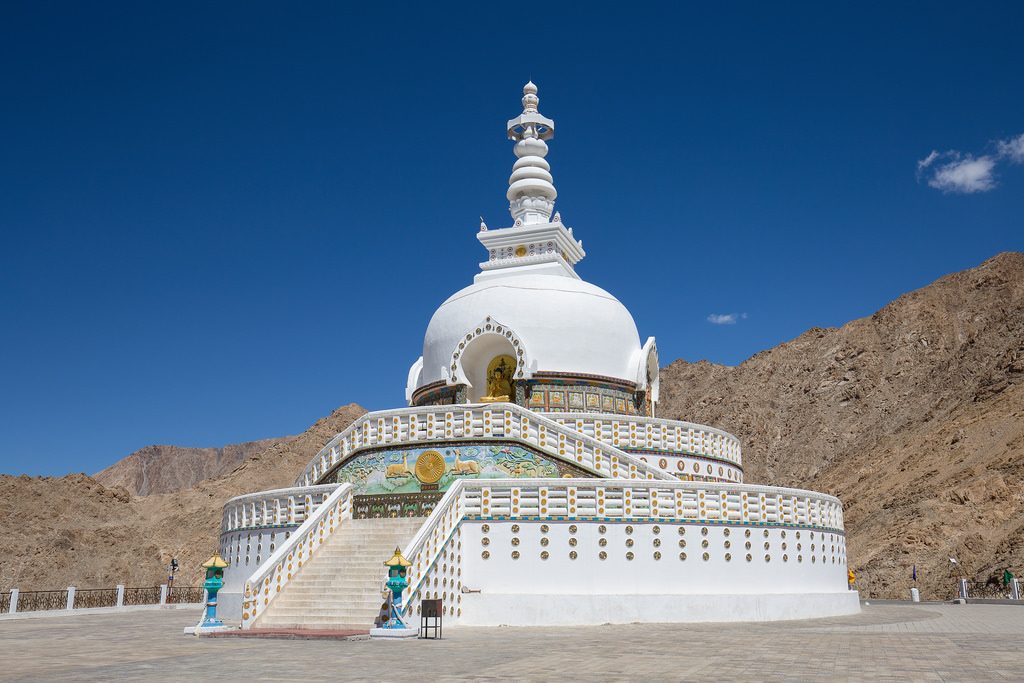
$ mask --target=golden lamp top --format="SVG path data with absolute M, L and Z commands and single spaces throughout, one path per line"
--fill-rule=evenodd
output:
M 214 568 L 225 568 L 228 566 L 228 562 L 223 559 L 216 551 L 211 558 L 201 565 L 202 567 L 207 569 Z
M 384 566 L 393 567 L 402 566 L 407 567 L 411 566 L 411 562 L 404 557 L 400 549 L 396 547 L 394 554 L 391 559 L 384 562 Z

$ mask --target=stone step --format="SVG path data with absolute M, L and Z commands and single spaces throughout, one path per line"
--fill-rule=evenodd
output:
M 343 548 L 355 551 L 363 550 L 370 551 L 387 549 L 393 552 L 396 546 L 404 545 L 403 539 L 398 539 L 394 542 L 390 543 L 362 542 L 346 542 L 340 539 L 338 543 L 325 543 L 318 551 L 314 551 L 318 553 L 322 551 L 327 552 L 332 551 L 336 551 Z
M 332 629 L 341 630 L 364 630 L 373 627 L 373 620 L 360 622 L 330 621 L 331 622 L 322 621 L 302 622 L 288 621 L 261 623 L 259 628 L 274 628 L 304 630 Z
M 315 568 L 321 565 L 335 567 L 343 565 L 363 569 L 374 567 L 384 569 L 384 560 L 378 560 L 374 558 L 360 559 L 338 554 L 337 556 L 325 555 L 319 555 L 321 562 L 305 562 L 302 568 L 309 569 Z M 314 554 L 314 559 L 318 556 Z
M 368 593 L 366 594 L 355 594 L 343 596 L 310 594 L 304 595 L 297 594 L 289 595 L 286 599 L 283 595 L 275 601 L 275 605 L 280 606 L 311 605 L 325 605 L 335 606 L 352 605 L 381 604 L 384 600 L 381 594 Z
M 365 620 L 372 621 L 381 611 L 379 607 L 354 607 L 345 609 L 341 608 L 329 610 L 291 609 L 280 611 L 275 611 L 273 615 L 267 615 L 267 619 L 284 620 L 319 619 L 342 620 Z
M 360 575 L 360 576 L 381 575 L 387 570 L 382 563 L 370 563 L 364 564 L 345 562 L 332 562 L 323 561 L 310 563 L 303 567 L 303 574 L 310 576 L 321 574 L 328 574 L 336 576 L 347 573 L 351 576 Z
M 383 562 L 390 558 L 396 548 L 404 548 L 422 526 L 426 518 L 415 518 L 363 520 L 346 521 L 325 539 L 324 543 L 300 569 L 257 621 L 257 626 L 289 628 L 338 628 L 355 625 L 358 629 L 371 627 L 385 601 L 382 593 L 386 572 Z
M 353 563 L 343 561 L 333 562 L 323 560 L 319 562 L 307 563 L 303 568 L 301 574 L 308 576 L 323 574 L 329 574 L 335 576 L 339 576 L 347 573 L 350 576 L 361 576 L 382 575 L 386 570 L 382 563 L 369 563 L 365 564 Z
M 328 565 L 333 567 L 342 565 L 364 569 L 375 567 L 384 570 L 384 560 L 380 560 L 375 557 L 366 558 L 350 557 L 342 554 L 332 555 L 323 554 L 319 556 L 322 560 L 311 564 L 308 561 L 303 564 L 304 568 L 312 568 L 321 565 Z M 315 553 L 314 558 L 319 557 Z
M 375 577 L 371 579 L 317 579 L 295 580 L 288 584 L 284 590 L 299 589 L 314 591 L 331 591 L 336 592 L 369 590 L 376 591 L 384 590 L 384 579 Z
M 293 600 L 310 601 L 318 601 L 336 603 L 342 603 L 351 601 L 373 599 L 382 600 L 383 591 L 377 590 L 363 590 L 347 592 L 324 591 L 312 589 L 303 589 L 296 587 L 294 592 L 290 590 L 278 597 L 275 603 L 285 604 Z
M 349 546 L 340 546 L 336 548 L 327 547 L 319 549 L 313 553 L 313 557 L 327 557 L 339 559 L 346 558 L 358 562 L 375 563 L 383 567 L 383 562 L 391 558 L 394 552 L 394 546 L 386 546 L 382 548 L 356 548 Z
M 339 618 L 347 614 L 375 614 L 381 610 L 381 604 L 361 605 L 341 606 L 329 608 L 301 606 L 283 606 L 266 616 L 276 618 L 286 617 L 295 618 L 307 617 L 312 618 Z
M 273 613 L 275 615 L 284 615 L 288 614 L 297 615 L 325 615 L 329 616 L 347 612 L 373 612 L 380 609 L 383 601 L 379 599 L 372 601 L 353 603 L 325 604 L 313 600 L 307 603 L 283 604 L 276 607 Z
M 354 628 L 372 628 L 377 615 L 368 616 L 362 615 L 353 615 L 334 619 L 309 619 L 293 618 L 261 622 L 257 626 L 257 628 L 296 628 L 321 629 L 343 627 L 355 625 Z
M 343 597 L 367 595 L 379 595 L 383 593 L 383 589 L 382 585 L 369 584 L 355 587 L 348 587 L 344 589 L 338 589 L 330 587 L 318 586 L 305 586 L 301 585 L 289 586 L 286 592 L 293 595 L 306 597 L 311 596 L 318 596 L 327 597 L 336 596 Z
M 296 613 L 301 614 L 334 614 L 348 610 L 361 611 L 380 609 L 384 601 L 380 597 L 364 600 L 327 602 L 319 600 L 298 600 L 285 602 L 275 607 L 274 614 Z
M 304 588 L 296 586 L 293 590 L 287 590 L 288 598 L 283 592 L 274 603 L 284 604 L 292 600 L 332 602 L 330 603 L 342 603 L 357 600 L 373 599 L 382 600 L 383 591 L 372 587 L 368 588 L 343 591 L 324 590 L 316 588 Z
M 306 584 L 325 585 L 356 584 L 383 583 L 387 576 L 382 572 L 351 572 L 339 571 L 337 572 L 323 572 L 315 574 L 302 574 L 293 578 L 290 585 L 299 585 Z

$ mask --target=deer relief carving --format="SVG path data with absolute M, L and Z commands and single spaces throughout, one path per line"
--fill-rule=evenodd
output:
M 456 450 L 455 462 L 454 460 L 453 470 L 455 474 L 479 474 L 480 472 L 479 464 L 474 461 L 461 461 L 459 452 Z
M 411 471 L 408 466 L 408 455 L 403 453 L 403 460 L 401 464 L 391 464 L 386 467 L 386 477 L 388 478 L 408 476 L 411 475 Z

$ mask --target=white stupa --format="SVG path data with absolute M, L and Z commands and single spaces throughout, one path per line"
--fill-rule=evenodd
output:
M 659 365 L 654 337 L 642 341 L 630 312 L 613 295 L 581 279 L 575 269 L 586 253 L 554 208 L 557 193 L 546 157 L 555 122 L 540 114 L 536 85 L 524 86 L 523 111 L 506 126 L 516 157 L 507 191 L 512 225 L 491 230 L 482 222 L 477 236 L 487 254 L 471 284 L 442 302 L 427 326 L 421 357 L 410 367 L 405 394 L 408 407 L 369 413 L 327 443 L 290 488 L 235 497 L 225 505 L 220 553 L 230 561 L 221 608 L 244 627 L 265 626 L 317 628 L 370 627 L 380 611 L 385 561 L 399 545 L 411 563 L 402 609 L 411 619 L 427 600 L 440 600 L 445 618 L 456 623 L 537 625 L 685 621 L 769 620 L 846 614 L 859 610 L 857 593 L 849 590 L 841 503 L 833 497 L 808 491 L 745 485 L 739 440 L 715 428 L 656 417 Z

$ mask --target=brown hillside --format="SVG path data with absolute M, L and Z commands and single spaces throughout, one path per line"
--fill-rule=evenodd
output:
M 906 294 L 870 317 L 850 322 L 839 329 L 812 329 L 796 339 L 756 355 L 736 367 L 677 361 L 663 370 L 660 415 L 718 425 L 743 439 L 747 481 L 823 489 L 840 496 L 846 506 L 851 565 L 871 595 L 902 595 L 915 562 L 928 592 L 945 591 L 949 585 L 947 555 L 957 556 L 970 577 L 983 578 L 1005 563 L 1024 570 L 1022 477 L 1024 385 L 1024 253 L 1004 253 L 976 268 L 949 275 L 922 289 Z
M 154 585 L 166 580 L 166 565 L 176 556 L 183 570 L 178 582 L 197 586 L 200 579 L 199 565 L 217 548 L 222 504 L 231 497 L 253 491 L 290 486 L 309 460 L 335 435 L 366 411 L 353 403 L 323 418 L 300 435 L 273 441 L 267 448 L 226 475 L 201 482 L 189 491 L 133 497 L 122 487 L 107 488 L 86 475 L 71 475 L 60 478 L 0 477 L 0 511 L 4 532 L 0 537 L 0 588 L 45 589 L 65 586 L 94 587 L 109 586 L 125 582 L 136 585 Z
M 168 493 L 190 489 L 201 481 L 229 473 L 246 459 L 267 449 L 281 439 L 266 439 L 229 445 L 222 448 L 198 448 L 167 445 L 154 445 L 144 447 L 94 475 L 94 479 L 109 488 L 121 486 L 134 495 L 147 495 L 155 493 Z

